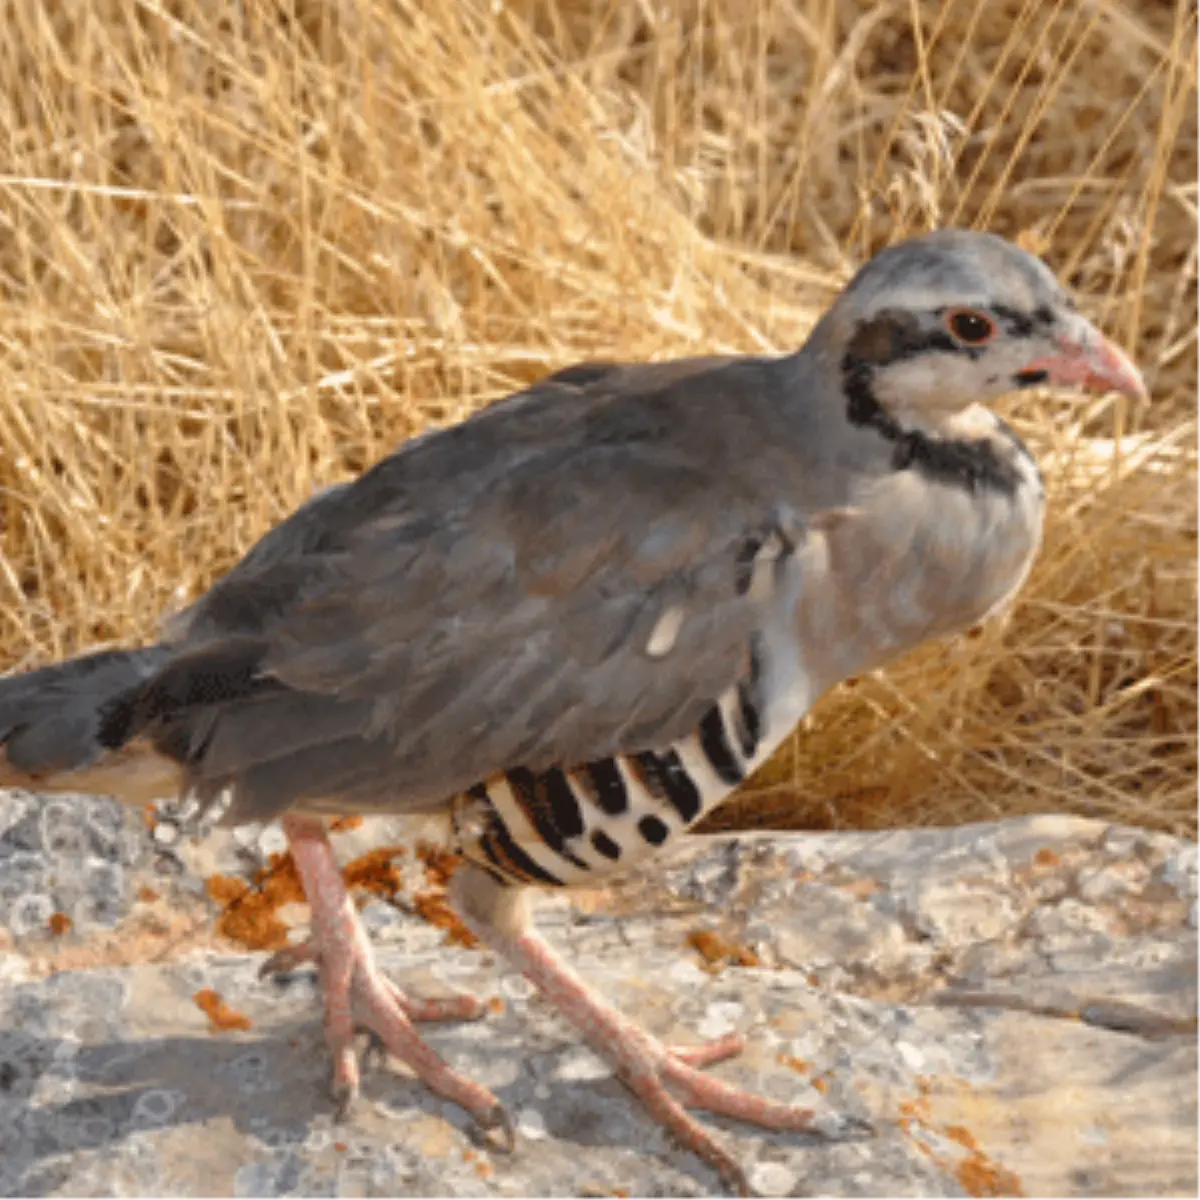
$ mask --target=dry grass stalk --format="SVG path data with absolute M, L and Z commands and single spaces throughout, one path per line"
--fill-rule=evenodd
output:
M 1105 399 L 1080 408 L 1048 395 L 1014 397 L 1008 413 L 1046 461 L 1054 501 L 1044 556 L 1012 617 L 954 645 L 929 648 L 828 698 L 735 810 L 736 820 L 852 825 L 955 821 L 1034 808 L 1071 810 L 1187 831 L 1196 825 L 1196 18 L 1191 4 L 1124 0 L 703 0 L 514 0 L 196 3 L 192 0 L 98 0 L 72 5 L 7 2 L 0 61 L 0 633 L 6 666 L 22 666 L 98 643 L 151 636 L 162 612 L 193 596 L 316 486 L 358 470 L 422 426 L 449 421 L 554 368 L 590 356 L 657 358 L 705 350 L 783 350 L 797 345 L 853 262 L 903 232 L 949 222 L 990 227 L 1044 250 L 1106 327 L 1138 353 L 1156 398 L 1145 412 Z

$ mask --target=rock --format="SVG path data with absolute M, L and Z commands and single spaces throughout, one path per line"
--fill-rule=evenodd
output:
M 749 1037 L 747 1054 L 713 1070 L 772 1096 L 871 1119 L 873 1136 L 832 1144 L 715 1121 L 763 1195 L 1195 1194 L 1196 1188 L 1196 846 L 1164 835 L 1048 816 L 947 830 L 694 839 L 660 870 L 601 891 L 541 898 L 538 923 L 584 976 L 656 1034 L 682 1041 L 738 1029 Z M 398 887 L 369 899 L 364 913 L 385 967 L 415 993 L 467 989 L 500 999 L 481 1023 L 427 1027 L 428 1040 L 451 1062 L 497 1090 L 520 1135 L 510 1158 L 475 1143 L 466 1117 L 390 1065 L 367 1074 L 362 1102 L 348 1123 L 333 1124 L 317 997 L 311 971 L 260 981 L 261 958 L 215 936 L 209 875 L 252 876 L 278 847 L 270 828 L 249 836 L 219 830 L 199 845 L 158 846 L 141 816 L 97 799 L 0 794 L 0 1014 L 0 1195 L 190 1195 L 707 1195 L 719 1188 L 715 1176 L 648 1121 L 605 1064 L 576 1042 L 525 982 L 485 952 L 447 943 L 447 930 L 408 911 L 423 874 L 411 856 L 399 860 Z M 348 858 L 397 841 L 403 830 L 376 819 L 342 837 Z

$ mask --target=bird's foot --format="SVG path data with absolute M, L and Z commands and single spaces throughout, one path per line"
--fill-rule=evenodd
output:
M 637 1027 L 634 1023 L 597 998 L 541 937 L 530 931 L 513 938 L 495 939 L 496 947 L 507 955 L 584 1037 L 591 1047 L 613 1065 L 617 1075 L 676 1140 L 713 1168 L 731 1193 L 752 1195 L 746 1173 L 721 1142 L 687 1111 L 691 1106 L 775 1130 L 799 1132 L 835 1141 L 871 1132 L 870 1124 L 856 1117 L 781 1103 L 704 1074 L 702 1068 L 735 1056 L 744 1049 L 744 1038 L 734 1035 L 691 1046 L 666 1045 Z
M 451 1068 L 419 1034 L 413 1023 L 424 1020 L 471 1019 L 481 1015 L 483 1007 L 473 996 L 424 999 L 409 998 L 379 971 L 368 950 L 366 956 L 357 956 L 349 971 L 332 969 L 327 977 L 340 981 L 325 988 L 325 1035 L 333 1063 L 333 1088 L 339 1120 L 346 1116 L 359 1095 L 361 1069 L 355 1031 L 365 1028 L 372 1036 L 374 1049 L 389 1053 L 406 1064 L 429 1088 L 465 1109 L 494 1148 L 509 1151 L 513 1145 L 513 1131 L 503 1105 L 490 1090 Z
M 308 942 L 278 952 L 263 967 L 266 972 L 289 970 L 308 960 L 317 963 L 324 1003 L 325 1038 L 333 1061 L 333 1088 L 339 1120 L 347 1114 L 359 1095 L 361 1073 L 356 1034 L 361 1029 L 367 1030 L 382 1049 L 404 1062 L 423 1083 L 469 1112 L 494 1149 L 509 1150 L 514 1145 L 511 1124 L 503 1106 L 491 1091 L 454 1070 L 418 1035 L 413 1022 L 424 1020 L 471 1019 L 482 1015 L 485 1006 L 474 997 L 461 995 L 438 999 L 414 999 L 405 995 L 379 970 L 366 933 L 346 889 L 323 827 L 312 819 L 287 816 L 284 825 L 312 912 L 313 933 Z
M 381 972 L 376 971 L 379 984 L 385 989 L 411 1022 L 432 1021 L 472 1021 L 483 1017 L 487 1011 L 486 1003 L 474 995 L 460 993 L 445 997 L 420 998 L 408 996 Z M 294 971 L 304 964 L 318 965 L 318 952 L 313 939 L 309 938 L 275 952 L 260 968 L 259 974 L 262 978 Z
M 614 1012 L 605 1046 L 593 1046 L 614 1064 L 618 1076 L 677 1141 L 711 1166 L 734 1195 L 748 1196 L 753 1194 L 745 1171 L 714 1135 L 688 1113 L 687 1108 L 698 1108 L 773 1130 L 799 1132 L 833 1141 L 871 1132 L 869 1123 L 852 1116 L 782 1103 L 702 1073 L 702 1068 L 738 1055 L 746 1045 L 738 1034 L 694 1046 L 665 1045 Z

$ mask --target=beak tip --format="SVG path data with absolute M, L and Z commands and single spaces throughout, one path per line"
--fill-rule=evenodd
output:
M 1102 386 L 1114 389 L 1136 403 L 1145 403 L 1149 401 L 1149 392 L 1142 374 L 1130 358 L 1120 349 L 1111 343 L 1105 341 L 1100 348 L 1100 360 L 1099 369 L 1096 374 L 1096 381 Z
M 1060 352 L 1030 365 L 1030 369 L 1041 369 L 1047 374 L 1051 382 L 1079 388 L 1094 393 L 1116 391 L 1136 403 L 1143 404 L 1149 401 L 1149 392 L 1142 374 L 1128 355 L 1089 326 L 1086 334 L 1078 338 L 1062 339 Z

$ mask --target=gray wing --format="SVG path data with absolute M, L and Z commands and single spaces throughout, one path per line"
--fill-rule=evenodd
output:
M 764 599 L 747 571 L 757 547 L 772 530 L 795 531 L 794 518 L 778 508 L 770 461 L 746 462 L 744 437 L 764 381 L 741 381 L 746 404 L 731 406 L 724 364 L 700 363 L 656 368 L 580 367 L 401 452 L 352 485 L 317 496 L 269 536 L 183 620 L 184 639 L 175 661 L 142 699 L 142 719 L 157 720 L 161 744 L 185 761 L 201 794 L 232 785 L 236 817 L 262 818 L 285 807 L 406 809 L 434 805 L 501 769 L 581 763 L 617 752 L 660 746 L 691 732 L 713 700 L 740 677 Z

